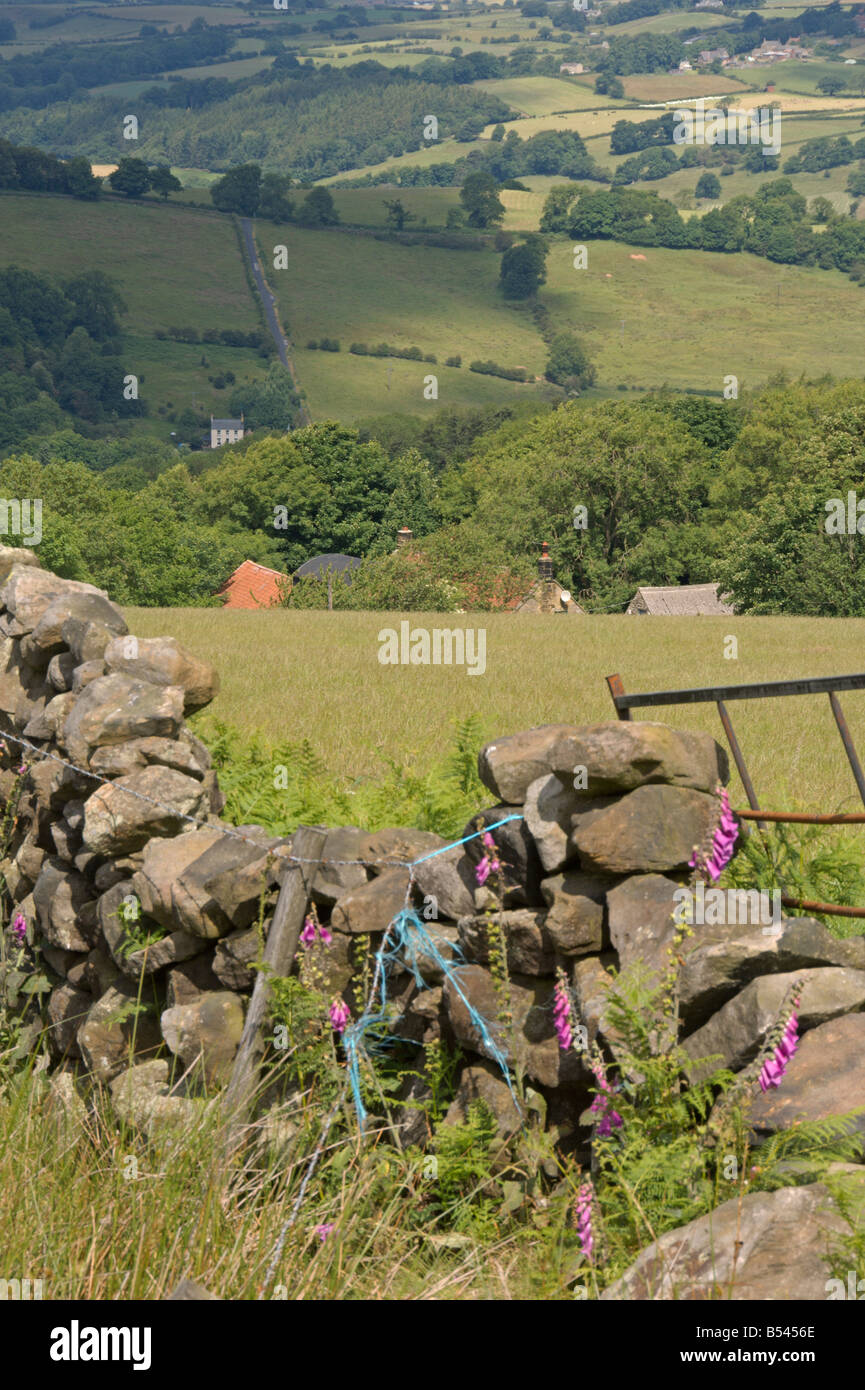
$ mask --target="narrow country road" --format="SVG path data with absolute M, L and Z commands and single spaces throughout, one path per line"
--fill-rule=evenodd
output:
M 243 216 L 240 220 L 244 247 L 247 257 L 263 307 L 266 322 L 277 349 L 280 361 L 288 370 L 291 376 L 295 391 L 299 394 L 299 385 L 294 366 L 289 353 L 289 345 L 278 318 L 276 299 L 269 287 L 264 275 L 255 241 L 252 219 Z M 305 406 L 301 403 L 300 410 L 301 422 L 305 425 L 312 423 Z

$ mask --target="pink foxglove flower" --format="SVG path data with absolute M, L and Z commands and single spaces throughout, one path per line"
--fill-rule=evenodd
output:
M 594 1241 L 592 1229 L 592 1201 L 593 1197 L 592 1186 L 590 1182 L 584 1182 L 579 1188 L 576 1204 L 576 1222 L 580 1249 L 587 1259 L 591 1260 L 594 1246 Z
M 475 874 L 478 885 L 483 885 L 491 873 L 498 873 L 501 869 L 501 865 L 497 855 L 495 842 L 490 832 L 483 832 L 482 841 L 485 848 L 484 855 L 476 867 Z
M 335 1223 L 325 1223 L 313 1227 L 313 1233 L 318 1236 L 322 1243 L 326 1240 L 329 1235 L 335 1230 Z
M 765 1062 L 760 1073 L 759 1082 L 761 1089 L 764 1093 L 771 1087 L 778 1087 L 786 1072 L 788 1063 L 798 1049 L 798 1018 L 799 996 L 794 999 L 792 1009 L 780 1039 L 776 1045 L 773 1054 Z
M 609 1137 L 613 1128 L 620 1128 L 623 1124 L 622 1118 L 612 1107 L 612 1088 L 606 1078 L 600 1065 L 596 1064 L 592 1068 L 601 1091 L 595 1098 L 590 1108 L 590 1112 L 598 1117 L 596 1123 L 596 1132 L 599 1137 Z
M 350 1013 L 348 1008 L 344 1001 L 339 997 L 335 997 L 332 1001 L 329 1011 L 329 1018 L 332 1026 L 335 1032 L 340 1035 L 344 1032 L 346 1026 L 350 1018 Z
M 19 945 L 23 945 L 26 937 L 27 924 L 24 916 L 19 912 L 14 918 L 11 929 L 14 936 Z
M 570 1049 L 573 1039 L 573 1034 L 571 1024 L 571 1007 L 566 978 L 563 971 L 559 971 L 554 992 L 553 1011 L 553 1022 L 561 1050 L 566 1051 Z
M 324 945 L 328 946 L 332 944 L 332 936 L 328 928 L 320 923 L 310 914 L 305 919 L 303 929 L 299 938 L 301 944 L 308 948 L 314 945 L 317 939 L 321 940 Z
M 690 868 L 701 868 L 708 873 L 713 882 L 717 880 L 732 857 L 735 844 L 739 833 L 738 826 L 729 804 L 729 796 L 726 788 L 720 788 L 719 793 L 721 804 L 721 817 L 713 835 L 712 846 L 709 855 L 705 856 L 699 847 L 695 848 L 689 863 Z

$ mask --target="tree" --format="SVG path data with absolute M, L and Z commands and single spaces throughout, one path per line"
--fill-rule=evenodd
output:
M 211 198 L 214 205 L 219 211 L 232 212 L 251 217 L 257 213 L 259 207 L 261 192 L 261 167 L 256 164 L 250 163 L 233 168 L 211 186 Z
M 828 75 L 821 78 L 817 83 L 817 89 L 823 93 L 830 96 L 838 94 L 845 89 L 846 84 L 844 79 L 839 76 Z
M 533 296 L 546 279 L 545 261 L 548 251 L 548 245 L 542 236 L 532 235 L 523 242 L 507 249 L 503 254 L 500 272 L 500 281 L 505 297 L 513 299 L 524 299 Z
M 698 179 L 695 190 L 696 198 L 715 200 L 721 197 L 721 186 L 718 177 L 709 171 L 704 171 Z
M 289 221 L 295 209 L 293 203 L 288 196 L 288 192 L 292 185 L 290 176 L 268 173 L 263 176 L 261 182 L 258 215 L 262 217 L 278 223 Z
M 89 161 L 81 156 L 76 156 L 67 162 L 65 167 L 66 171 L 67 191 L 73 196 L 84 199 L 92 200 L 98 198 L 101 193 L 101 179 L 93 175 Z
M 406 223 L 417 220 L 416 215 L 407 210 L 400 199 L 391 200 L 384 200 L 384 205 L 387 210 L 387 222 L 398 231 L 402 231 Z
M 118 167 L 109 176 L 109 183 L 115 192 L 122 193 L 131 198 L 142 196 L 150 188 L 151 177 L 147 164 L 143 160 L 133 157 L 125 157 L 120 160 Z
M 340 219 L 329 189 L 321 186 L 316 186 L 309 191 L 298 214 L 298 220 L 309 226 L 331 226 L 339 224 Z
M 469 175 L 465 180 L 460 191 L 460 200 L 466 212 L 469 225 L 479 228 L 484 228 L 504 220 L 505 209 L 499 197 L 496 181 L 489 172 L 483 170 Z
M 172 174 L 169 165 L 157 165 L 150 173 L 150 188 L 161 196 L 163 200 L 167 200 L 169 193 L 181 191 L 183 186 L 178 178 Z
M 570 391 L 579 390 L 593 384 L 596 378 L 596 372 L 581 342 L 573 333 L 566 332 L 556 336 L 551 343 L 545 371 L 546 378 Z

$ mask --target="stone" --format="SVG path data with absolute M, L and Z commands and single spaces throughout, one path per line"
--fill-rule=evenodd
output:
M 171 1294 L 167 1295 L 165 1301 L 222 1301 L 219 1296 L 212 1293 L 202 1285 L 184 1277 Z
M 414 881 L 417 892 L 421 899 L 435 900 L 426 905 L 435 907 L 438 916 L 456 920 L 475 911 L 473 890 L 476 882 L 473 862 L 462 847 L 456 847 L 424 861 L 415 868 Z
M 513 1015 L 513 1027 L 506 1027 L 500 1017 L 502 1007 L 491 974 L 479 965 L 471 964 L 457 968 L 443 986 L 443 995 L 449 1021 L 458 1042 L 467 1049 L 491 1060 L 489 1048 L 469 1011 L 469 1004 L 484 1022 L 493 1043 L 512 1066 L 519 1063 L 529 1078 L 549 1087 L 584 1083 L 588 1074 L 578 1054 L 573 1051 L 561 1052 L 553 1027 L 553 981 L 521 976 L 512 977 L 509 983 L 510 1008 Z
M 222 1084 L 228 1081 L 237 1047 L 243 1030 L 244 1014 L 242 1003 L 236 994 L 226 991 L 203 995 L 196 1003 L 166 1010 L 161 1017 L 162 1034 L 169 1048 L 188 1069 L 201 1063 L 207 1084 Z
M 191 958 L 203 950 L 205 944 L 201 938 L 181 930 L 174 931 L 144 947 L 136 947 L 120 915 L 120 906 L 129 893 L 129 882 L 118 884 L 111 888 L 98 900 L 98 914 L 102 935 L 117 966 L 121 973 L 134 979 L 155 974 L 159 970 Z M 137 924 L 140 930 L 152 932 L 154 924 L 145 917 Z
M 166 975 L 166 1002 L 169 1009 L 195 1002 L 204 992 L 219 990 L 224 984 L 215 973 L 213 967 L 213 953 L 209 952 L 196 956 L 167 970 Z
M 77 850 L 80 844 L 80 835 L 62 821 L 58 821 L 51 824 L 50 831 L 56 857 L 72 865 Z
M 33 890 L 33 896 L 40 930 L 49 944 L 71 951 L 89 951 L 91 944 L 80 925 L 80 909 L 93 897 L 90 885 L 84 877 L 69 869 L 58 858 L 52 857 L 44 862 Z
M 199 815 L 203 810 L 204 790 L 201 783 L 169 768 L 151 766 L 102 787 L 86 801 L 83 840 L 84 847 L 107 858 L 142 848 L 151 838 L 177 835 L 188 823 L 187 818 Z
M 94 681 L 106 674 L 104 663 L 101 659 L 91 659 L 81 662 L 75 666 L 72 678 L 72 692 L 78 694 Z M 73 660 L 77 659 L 73 655 Z
M 736 1072 L 754 1059 L 777 1019 L 789 990 L 798 977 L 804 981 L 798 1017 L 800 1034 L 830 1020 L 865 1008 L 865 972 L 837 967 L 823 967 L 758 977 L 731 999 L 699 1029 L 683 1041 L 683 1049 L 693 1061 L 718 1055 L 721 1060 L 691 1069 L 694 1079 L 701 1079 L 722 1065 Z
M 597 957 L 589 957 L 575 961 L 572 974 L 572 987 L 575 1015 L 575 1022 L 585 1027 L 589 1044 L 599 1040 L 611 1043 L 615 1041 L 615 1031 L 609 1028 L 606 1019 L 609 992 L 614 983 L 613 978 Z
M 129 630 L 119 608 L 107 598 L 97 593 L 83 593 L 71 591 L 60 594 L 51 601 L 38 620 L 30 636 L 22 642 L 22 651 L 30 665 L 38 667 L 47 665 L 52 656 L 61 653 L 66 645 L 63 633 L 66 620 L 73 618 L 82 623 L 101 623 L 114 633 L 123 634 Z
M 213 958 L 213 972 L 223 988 L 239 992 L 250 992 L 254 986 L 257 973 L 252 964 L 262 956 L 262 945 L 257 927 L 251 927 L 244 930 L 233 932 L 219 940 Z
M 0 715 L 6 715 L 15 730 L 23 730 L 41 711 L 55 692 L 47 682 L 40 679 L 34 683 L 34 672 L 24 663 L 20 653 L 19 643 L 9 638 L 1 638 L 0 643 Z
M 832 1246 L 847 1228 L 823 1184 L 813 1184 L 733 1197 L 708 1214 L 670 1232 L 642 1251 L 624 1275 L 600 1294 L 601 1301 L 703 1301 L 708 1300 L 809 1302 L 827 1299 L 828 1258 Z
M 598 952 L 605 948 L 605 906 L 607 890 L 615 885 L 616 880 L 586 874 L 581 871 L 567 871 L 541 881 L 541 892 L 548 909 L 546 917 L 546 930 L 556 952 L 567 958 Z
M 29 720 L 24 729 L 25 737 L 42 741 L 54 738 L 63 727 L 65 721 L 77 697 L 70 692 L 64 692 L 56 695 L 39 711 Z
M 524 1113 L 516 1097 L 505 1081 L 499 1068 L 492 1063 L 482 1059 L 465 1067 L 461 1073 L 454 1098 L 445 1116 L 444 1124 L 451 1125 L 466 1123 L 469 1108 L 473 1102 L 481 1101 L 487 1106 L 497 1121 L 496 1139 L 505 1142 L 520 1129 L 525 1118 Z
M 70 617 L 64 622 L 62 630 L 63 640 L 69 648 L 79 670 L 86 665 L 98 662 L 104 674 L 103 654 L 108 644 L 118 636 L 114 628 L 101 621 L 88 621 Z
M 573 816 L 572 842 L 576 846 L 582 868 L 613 874 L 631 874 L 685 869 L 693 853 L 694 846 L 705 841 L 718 821 L 720 807 L 717 797 L 689 788 L 646 784 L 602 807 L 594 807 L 589 801 L 587 810 Z
M 435 921 L 425 921 L 423 925 L 431 944 L 445 964 L 462 959 L 459 943 L 459 930 L 457 926 Z M 417 948 L 416 961 L 419 972 L 426 983 L 433 985 L 440 985 L 444 978 L 444 973 L 432 950 L 421 945 Z
M 800 1040 L 798 1050 L 789 1062 L 781 1085 L 762 1093 L 757 1089 L 749 1114 L 750 1125 L 760 1138 L 793 1125 L 796 1121 L 815 1122 L 865 1106 L 865 1014 L 858 1012 L 837 1017 L 810 1029 Z M 851 1126 L 865 1140 L 865 1113 L 860 1113 Z
M 53 1122 L 60 1132 L 64 1142 L 75 1140 L 82 1134 L 87 1121 L 87 1110 L 84 1102 L 76 1090 L 74 1077 L 67 1071 L 57 1071 L 48 1080 L 48 1099 L 49 1113 Z
M 145 847 L 142 864 L 133 877 L 131 890 L 139 899 L 144 913 L 170 931 L 182 926 L 189 930 L 190 918 L 181 916 L 177 900 L 177 886 L 184 871 L 221 838 L 219 829 L 215 827 L 204 827 L 174 838 L 150 840 Z
M 703 1022 L 734 994 L 758 975 L 789 972 L 812 966 L 831 965 L 865 970 L 865 936 L 837 939 L 819 922 L 812 918 L 785 918 L 773 929 L 750 929 L 734 926 L 711 928 L 696 927 L 679 976 L 680 1014 L 689 1032 Z
M 130 1068 L 114 1078 L 109 1084 L 115 1113 L 121 1123 L 140 1130 L 148 1139 L 163 1138 L 172 1134 L 181 1137 L 188 1132 L 200 1114 L 200 1104 L 189 1098 L 172 1095 L 169 1088 L 169 1063 L 163 1059 L 156 1059 Z
M 523 805 L 530 784 L 538 779 L 549 775 L 552 770 L 550 759 L 553 751 L 563 736 L 577 733 L 576 726 L 561 724 L 540 726 L 498 739 L 482 748 L 478 756 L 478 770 L 481 782 L 502 802 L 512 805 Z
M 95 595 L 107 600 L 107 595 L 95 586 L 77 581 L 68 580 L 29 565 L 26 561 L 12 566 L 8 576 L 0 589 L 0 602 L 17 621 L 24 633 L 32 632 L 45 612 L 57 597 L 74 593 Z
M 172 739 L 152 737 L 129 740 L 125 743 L 98 748 L 90 756 L 90 769 L 100 776 L 108 778 L 127 775 L 134 771 L 152 764 L 171 767 L 201 781 L 209 764 L 203 761 L 194 748 Z
M 576 848 L 571 838 L 572 815 L 580 808 L 580 799 L 572 787 L 554 774 L 548 774 L 532 783 L 527 790 L 524 811 L 526 824 L 536 845 L 545 873 L 554 873 L 576 857 Z
M 0 545 L 0 583 L 6 580 L 14 565 L 30 566 L 37 568 L 41 568 L 39 559 L 33 551 L 25 547 L 17 547 Z
M 502 905 L 509 907 L 542 907 L 540 888 L 542 868 L 537 849 L 522 814 L 522 808 L 509 805 L 499 805 L 477 812 L 462 831 L 462 838 L 475 834 L 479 827 L 496 826 L 492 833 L 501 867 L 500 879 L 504 889 Z M 471 882 L 476 882 L 473 871 L 487 851 L 482 839 L 479 835 L 465 844 L 465 852 L 472 866 Z M 487 897 L 487 890 L 493 887 L 492 881 L 487 879 L 487 885 L 479 891 Z M 499 825 L 507 817 L 516 817 Z
M 82 771 L 77 771 L 60 762 L 47 760 L 31 764 L 29 771 L 30 783 L 35 793 L 38 805 L 53 811 L 60 810 L 67 801 L 90 795 L 94 788 L 95 779 Z
M 183 691 L 178 687 L 159 686 L 121 674 L 111 674 L 94 680 L 80 694 L 63 727 L 62 740 L 73 761 L 83 764 L 94 747 L 124 743 L 132 738 L 149 736 L 174 737 L 179 729 L 183 713 Z
M 663 971 L 668 963 L 667 948 L 673 940 L 674 932 L 673 914 L 677 906 L 675 894 L 680 885 L 665 876 L 655 873 L 630 877 L 607 892 L 607 910 L 611 944 L 618 954 L 621 969 L 625 969 L 640 961 L 651 972 Z
M 364 857 L 370 860 L 370 871 L 377 874 L 390 868 L 414 862 L 418 858 L 443 848 L 448 842 L 432 832 L 400 827 L 387 829 L 367 834 Z
M 298 951 L 300 976 L 304 983 L 323 992 L 330 997 L 344 994 L 355 973 L 354 943 L 351 937 L 343 933 L 333 932 L 330 946 L 319 939 L 309 946 L 301 946 Z M 223 981 L 227 987 L 232 988 L 227 976 L 223 975 Z M 254 983 L 254 977 L 257 972 L 250 971 L 250 984 Z M 227 937 L 221 945 L 227 945 L 232 939 Z M 258 950 L 251 959 L 258 959 Z M 257 936 L 256 928 L 251 928 L 252 932 Z
M 485 915 L 464 917 L 458 922 L 459 943 L 467 960 L 488 964 L 490 952 L 489 933 L 490 925 L 499 926 L 505 938 L 509 970 L 527 975 L 551 975 L 555 967 L 555 953 L 553 944 L 545 928 L 546 913 L 531 909 L 504 910 L 490 918 Z
M 57 1058 L 79 1058 L 80 1054 L 77 1042 L 77 1032 L 93 1004 L 92 995 L 76 988 L 69 982 L 54 988 L 49 998 L 47 1007 L 48 1023 L 47 1034 L 52 1053 Z
M 332 930 L 350 933 L 371 933 L 384 932 L 394 917 L 405 907 L 409 880 L 407 869 L 389 869 L 362 887 L 342 896 L 333 909 L 330 926 Z
M 127 1065 L 131 1049 L 138 1055 L 153 1051 L 160 1045 L 161 1039 L 156 1019 L 145 1004 L 138 999 L 138 986 L 125 984 L 118 978 L 91 1007 L 78 1035 L 78 1043 L 82 1057 L 96 1081 L 106 1084 Z
M 258 827 L 244 827 L 244 833 L 255 838 L 240 839 L 237 834 L 223 834 L 183 871 L 176 886 L 175 904 L 179 918 L 188 929 L 211 938 L 224 935 L 234 927 L 245 928 L 258 918 L 262 892 L 276 889 L 286 869 L 278 857 L 270 861 L 269 854 L 290 851 L 290 842 L 264 837 Z
M 67 692 L 71 691 L 73 677 L 76 664 L 74 656 L 69 652 L 62 652 L 52 657 L 47 667 L 47 678 L 52 687 L 59 692 Z
M 104 651 L 104 660 L 109 671 L 124 672 L 143 681 L 166 687 L 182 689 L 184 713 L 191 713 L 210 703 L 219 690 L 218 676 L 210 663 L 196 658 L 172 637 L 149 638 L 123 637 L 110 641 Z
M 582 726 L 562 734 L 550 752 L 550 769 L 573 782 L 577 767 L 586 769 L 584 796 L 597 797 L 628 792 L 642 785 L 660 783 L 710 792 L 729 781 L 729 764 L 725 751 L 710 735 L 676 730 L 664 724 L 650 721 L 621 721 L 617 720 Z

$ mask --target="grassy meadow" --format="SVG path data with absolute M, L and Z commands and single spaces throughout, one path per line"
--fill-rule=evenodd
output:
M 331 772 L 348 785 L 379 775 L 390 758 L 421 775 L 439 760 L 451 741 L 455 723 L 475 715 L 485 740 L 544 723 L 586 723 L 615 717 L 604 677 L 618 671 L 629 692 L 844 674 L 863 669 L 865 620 L 733 617 L 692 619 L 595 616 L 579 619 L 503 614 L 412 614 L 412 627 L 472 627 L 486 630 L 486 672 L 470 677 L 465 668 L 381 666 L 377 633 L 408 615 L 382 613 L 251 612 L 210 609 L 128 609 L 127 622 L 138 636 L 170 635 L 216 666 L 221 678 L 221 693 L 196 722 L 215 717 L 236 727 L 247 740 L 259 734 L 266 743 L 309 741 Z M 860 810 L 856 790 L 825 696 L 789 699 L 781 710 L 775 701 L 729 702 L 730 713 L 762 804 L 768 809 Z M 713 705 L 661 709 L 656 716 L 674 727 L 706 731 L 724 741 Z M 852 735 L 865 758 L 865 691 L 841 697 Z M 738 639 L 738 659 L 724 659 L 725 641 L 731 634 Z M 734 771 L 732 804 L 747 804 Z

